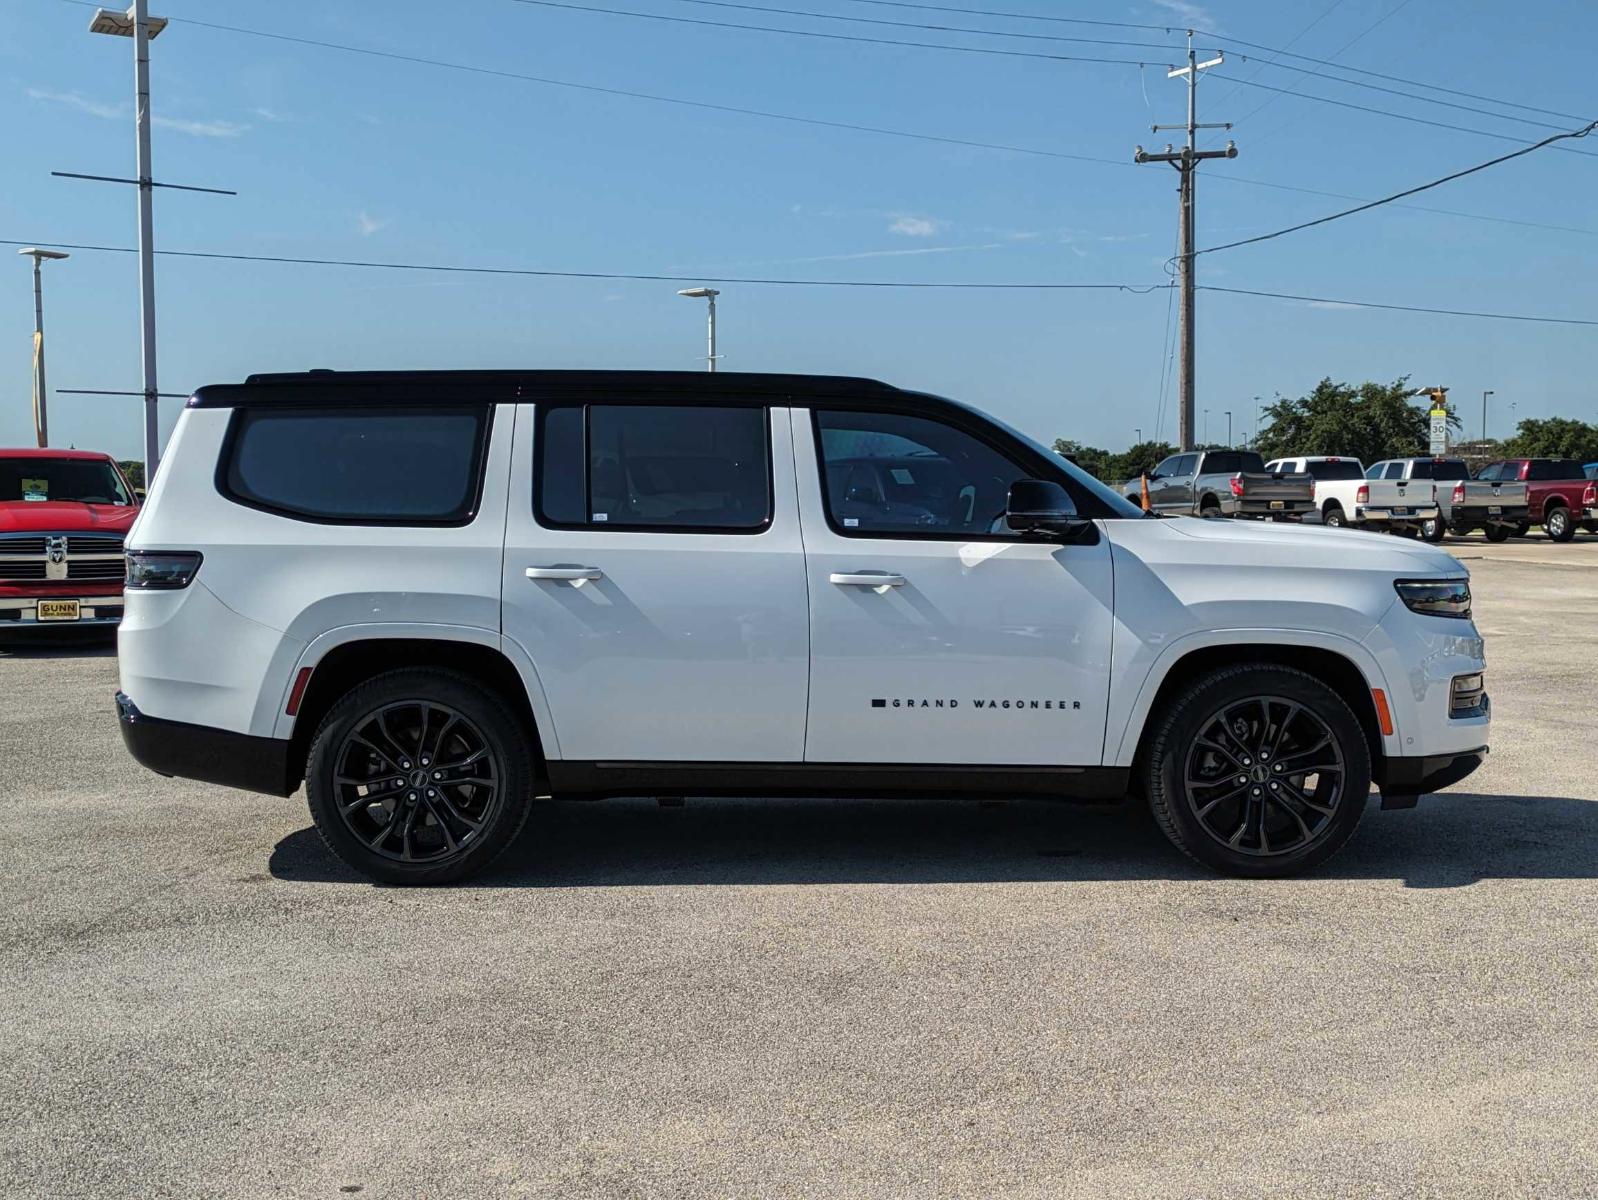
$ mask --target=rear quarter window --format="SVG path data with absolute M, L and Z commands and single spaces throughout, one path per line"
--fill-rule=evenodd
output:
M 489 405 L 394 407 L 243 408 L 235 414 L 217 476 L 221 491 L 236 502 L 295 518 L 336 524 L 464 525 L 474 517 L 480 495 L 482 464 L 490 423 Z

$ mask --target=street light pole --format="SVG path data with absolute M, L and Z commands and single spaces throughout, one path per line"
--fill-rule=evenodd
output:
M 1134 445 L 1141 444 L 1142 442 L 1142 432 L 1141 427 L 1135 427 L 1135 440 Z
M 1482 441 L 1485 443 L 1488 437 L 1487 429 L 1488 423 L 1488 398 L 1496 393 L 1492 390 L 1484 390 L 1482 402 L 1483 403 L 1482 414 Z
M 689 298 L 705 298 L 708 302 L 708 352 L 707 356 L 708 370 L 713 373 L 717 370 L 716 313 L 716 298 L 720 293 L 718 289 L 706 287 L 679 290 L 678 295 Z
M 30 247 L 21 249 L 17 253 L 33 257 L 33 279 L 35 318 L 34 353 L 34 412 L 37 446 L 42 449 L 48 446 L 47 390 L 46 383 L 42 294 L 42 260 L 64 260 L 70 256 L 65 252 Z
M 1230 449 L 1233 445 L 1232 434 L 1233 429 L 1232 422 L 1233 413 L 1228 409 L 1225 413 L 1227 420 L 1227 444 Z

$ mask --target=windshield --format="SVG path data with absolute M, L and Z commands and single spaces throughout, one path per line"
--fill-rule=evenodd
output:
M 116 468 L 106 460 L 30 457 L 26 458 L 0 459 L 0 502 L 33 502 L 62 501 L 114 505 L 132 505 L 132 500 Z
M 1362 466 L 1359 461 L 1351 459 L 1312 460 L 1307 463 L 1307 471 L 1317 481 L 1355 480 L 1364 478 Z

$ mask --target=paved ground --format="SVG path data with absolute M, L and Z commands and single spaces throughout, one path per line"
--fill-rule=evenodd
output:
M 145 774 L 123 754 L 109 709 L 115 663 L 107 649 L 64 647 L 0 657 L 0 1195 L 8 1197 L 973 1196 L 1598 1196 L 1598 759 L 1589 718 L 1598 653 L 1598 538 L 1573 545 L 1449 543 L 1473 568 L 1497 714 L 1492 761 L 1463 787 L 1407 813 L 1370 812 L 1355 842 L 1320 879 L 1257 884 L 1206 877 L 1169 849 L 1141 816 L 1040 805 L 698 801 L 679 811 L 633 801 L 552 809 L 517 858 L 477 887 L 426 892 L 375 888 L 344 873 L 310 833 L 303 803 L 221 791 Z

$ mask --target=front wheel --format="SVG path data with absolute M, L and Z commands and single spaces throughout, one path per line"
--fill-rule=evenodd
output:
M 1568 509 L 1561 505 L 1551 507 L 1545 512 L 1544 523 L 1545 532 L 1552 541 L 1562 543 L 1571 541 L 1575 533 L 1575 526 Z
M 514 840 L 528 817 L 535 773 L 527 735 L 511 718 L 502 699 L 461 674 L 436 669 L 404 669 L 384 673 L 354 688 L 334 705 L 314 736 L 307 766 L 307 793 L 311 814 L 327 846 L 348 865 L 369 877 L 390 883 L 421 884 L 458 881 L 482 869 Z
M 1337 692 L 1304 671 L 1273 665 L 1241 665 L 1218 670 L 1191 687 L 1160 717 L 1143 766 L 1145 788 L 1156 823 L 1177 847 L 1204 865 L 1225 873 L 1253 877 L 1282 877 L 1308 871 L 1325 862 L 1350 839 L 1363 813 L 1371 785 L 1370 754 L 1357 718 Z

